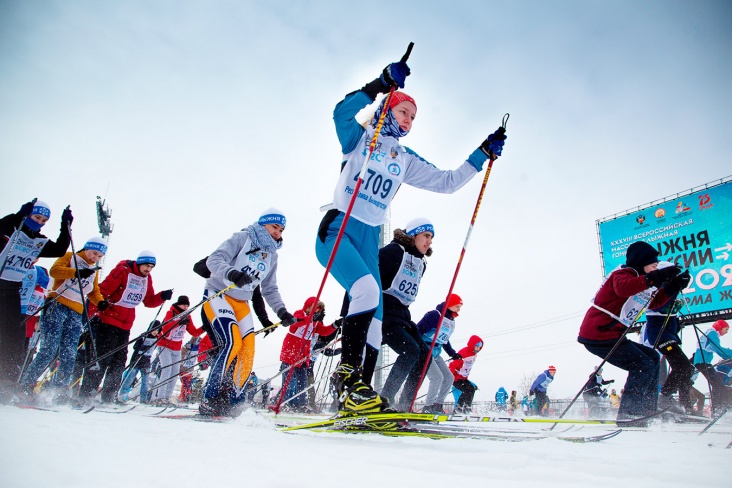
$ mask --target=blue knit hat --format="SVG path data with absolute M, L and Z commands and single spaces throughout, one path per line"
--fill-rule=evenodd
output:
M 156 258 L 154 253 L 150 251 L 145 250 L 140 253 L 136 260 L 137 265 L 149 264 L 156 265 Z
M 108 247 L 106 243 L 102 238 L 98 237 L 92 237 L 83 246 L 82 250 L 94 250 L 99 252 L 103 254 L 106 254 Z
M 406 226 L 404 230 L 407 235 L 414 236 L 424 232 L 430 232 L 434 238 L 435 232 L 434 227 L 430 220 L 423 218 L 416 218 L 409 221 Z
M 258 223 L 263 226 L 269 224 L 277 224 L 286 227 L 286 219 L 283 213 L 279 210 L 275 208 L 269 208 L 262 213 L 258 219 Z
M 32 210 L 31 215 L 40 215 L 50 219 L 51 213 L 50 206 L 46 203 L 41 201 L 36 201 Z

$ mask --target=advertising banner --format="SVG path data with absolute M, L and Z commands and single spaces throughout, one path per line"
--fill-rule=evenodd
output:
M 631 210 L 596 221 L 604 276 L 625 261 L 625 254 L 630 243 L 644 240 L 659 250 L 659 260 L 671 261 L 690 272 L 692 280 L 688 288 L 683 291 L 691 313 L 704 313 L 732 308 L 732 179 L 728 178 L 715 184 L 711 184 L 644 205 L 635 210 Z

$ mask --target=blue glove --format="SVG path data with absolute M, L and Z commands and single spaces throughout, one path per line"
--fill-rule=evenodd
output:
M 61 219 L 65 226 L 70 225 L 73 221 L 73 216 L 70 207 L 66 207 L 63 212 Z
M 33 199 L 33 200 L 22 205 L 18 213 L 24 216 L 30 216 L 34 207 L 36 200 L 37 199 Z
M 398 62 L 392 63 L 385 67 L 380 77 L 381 82 L 388 87 L 394 86 L 404 89 L 406 77 L 412 73 L 405 61 L 400 61 Z
M 507 137 L 505 134 L 505 128 L 501 127 L 492 134 L 487 137 L 485 141 L 481 144 L 480 148 L 489 158 L 494 159 L 501 155 L 504 144 Z

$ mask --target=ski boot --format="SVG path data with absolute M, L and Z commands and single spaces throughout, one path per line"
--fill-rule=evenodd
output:
M 361 370 L 350 365 L 346 364 L 342 364 L 335 370 L 337 392 L 340 391 L 339 400 L 339 407 L 340 415 L 351 415 L 365 413 L 372 413 L 381 412 L 385 406 L 381 397 L 367 384 L 361 381 Z

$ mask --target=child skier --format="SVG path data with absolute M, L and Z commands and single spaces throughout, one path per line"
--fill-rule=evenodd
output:
M 685 271 L 665 287 L 665 293 L 669 296 L 669 300 L 660 308 L 646 310 L 646 317 L 647 321 L 642 330 L 641 336 L 645 345 L 656 348 L 667 360 L 671 370 L 662 387 L 658 399 L 658 409 L 669 409 L 678 413 L 684 413 L 684 409 L 690 412 L 693 410 L 690 391 L 693 383 L 691 378 L 695 371 L 694 367 L 681 348 L 680 327 L 677 318 L 677 314 L 683 304 L 682 300 L 677 300 L 678 293 L 689 284 L 690 278 L 689 271 Z M 658 264 L 658 270 L 674 266 L 672 262 L 662 261 Z M 672 394 L 679 391 L 679 398 L 683 409 L 678 406 L 672 398 Z
M 441 356 L 443 348 L 454 361 L 462 358 L 452 347 L 449 340 L 455 329 L 455 321 L 463 304 L 462 300 L 458 295 L 453 293 L 448 298 L 447 302 L 440 303 L 435 309 L 426 313 L 417 325 L 422 338 L 429 348 L 436 334 L 435 344 L 432 350 L 431 362 L 427 371 L 427 377 L 429 381 L 429 386 L 425 406 L 422 411 L 426 413 L 444 413 L 443 406 L 444 399 L 450 391 L 454 381 L 454 376 Z M 445 306 L 447 308 L 441 324 L 437 324 Z
M 316 242 L 316 254 L 320 263 L 327 267 L 364 161 L 375 133 L 380 114 L 385 111 L 384 123 L 368 162 L 367 175 L 354 202 L 351 213 L 329 271 L 350 296 L 350 304 L 344 321 L 342 361 L 337 371 L 337 388 L 341 394 L 340 409 L 347 411 L 380 411 L 384 406 L 382 399 L 361 377 L 364 348 L 380 349 L 381 344 L 382 297 L 378 263 L 379 226 L 385 221 L 389 205 L 402 183 L 440 193 L 452 193 L 463 186 L 482 169 L 486 159 L 500 155 L 505 139 L 503 132 L 489 136 L 458 169 L 445 171 L 438 169 L 411 150 L 401 145 L 399 139 L 409 133 L 418 108 L 413 98 L 401 92 L 394 91 L 387 106 L 384 98 L 372 121 L 364 128 L 355 118 L 359 111 L 373 102 L 379 93 L 387 93 L 392 86 L 402 88 L 410 71 L 405 60 L 387 65 L 380 77 L 348 95 L 334 109 L 334 120 L 343 155 L 340 166 L 340 177 L 334 192 L 333 208 L 326 213 L 320 225 Z
M 310 297 L 305 302 L 302 309 L 295 312 L 294 316 L 298 321 L 289 327 L 289 331 L 283 341 L 280 357 L 281 363 L 280 371 L 286 371 L 283 375 L 283 384 L 289 379 L 286 390 L 282 390 L 284 400 L 294 397 L 304 390 L 307 386 L 307 374 L 311 355 L 312 343 L 316 340 L 318 335 L 329 335 L 335 332 L 335 327 L 325 325 L 322 321 L 325 316 L 324 304 L 320 301 L 316 303 L 316 297 Z M 308 401 L 307 395 L 301 394 L 288 403 L 293 410 L 302 411 L 306 409 Z M 312 321 L 308 323 L 307 319 L 314 306 L 315 310 Z M 292 373 L 288 370 L 292 367 Z
M 714 368 L 712 364 L 716 353 L 724 359 L 728 359 L 732 358 L 732 349 L 724 347 L 720 343 L 720 338 L 728 333 L 729 329 L 728 323 L 723 320 L 717 320 L 704 334 L 700 336 L 700 346 L 696 351 L 693 358 L 696 369 L 704 375 L 710 386 L 711 404 L 713 416 L 718 416 L 725 412 L 732 404 L 732 390 L 724 384 L 725 376 Z
M 65 254 L 70 244 L 70 235 L 69 228 L 73 218 L 71 211 L 68 207 L 62 213 L 60 233 L 55 243 L 40 232 L 51 215 L 50 207 L 44 202 L 34 200 L 24 204 L 17 213 L 8 215 L 0 219 L 0 288 L 0 402 L 8 401 L 12 398 L 25 355 L 25 328 L 20 326 L 23 319 L 20 306 L 20 291 L 22 279 L 38 257 L 60 257 Z
M 662 286 L 674 278 L 681 272 L 676 266 L 658 270 L 658 251 L 647 242 L 639 241 L 631 244 L 626 251 L 626 264 L 618 267 L 609 274 L 595 296 L 582 322 L 577 340 L 591 353 L 628 372 L 618 418 L 625 419 L 656 413 L 659 367 L 658 354 L 651 348 L 629 340 L 625 335 L 626 328 L 633 324 L 644 308 L 656 309 L 664 305 L 669 299 Z M 650 292 L 651 287 L 659 288 L 655 293 Z M 611 357 L 607 356 L 614 347 Z
M 427 218 L 416 218 L 408 222 L 404 229 L 395 229 L 392 242 L 379 250 L 379 268 L 381 281 L 383 288 L 383 342 L 399 355 L 391 369 L 380 394 L 384 398 L 398 410 L 408 409 L 418 389 L 425 362 L 430 360 L 429 347 L 422 339 L 416 325 L 412 320 L 409 306 L 415 301 L 426 266 L 426 256 L 431 256 L 432 252 L 431 246 L 435 231 L 432 223 Z M 368 353 L 364 366 L 365 370 L 374 368 L 376 357 L 370 360 Z M 400 397 L 396 403 L 396 395 L 404 383 Z M 364 376 L 370 379 L 369 371 L 364 371 Z M 368 352 L 379 351 L 369 348 Z
M 164 326 L 157 344 L 159 365 L 161 374 L 156 383 L 151 389 L 153 393 L 151 399 L 152 403 L 164 406 L 170 404 L 170 400 L 176 381 L 176 377 L 180 371 L 181 351 L 186 332 L 195 337 L 200 336 L 203 332 L 203 328 L 196 328 L 190 316 L 186 316 L 178 320 L 171 319 L 189 309 L 190 301 L 187 296 L 181 294 L 165 315 L 163 322 Z
M 41 346 L 33 361 L 29 366 L 22 380 L 25 392 L 30 395 L 39 376 L 58 355 L 59 363 L 58 368 L 51 381 L 51 386 L 55 388 L 54 403 L 63 404 L 68 403 L 69 397 L 68 391 L 76 358 L 79 339 L 82 333 L 84 305 L 83 301 L 87 299 L 101 310 L 108 308 L 108 303 L 103 297 L 99 289 L 97 264 L 107 252 L 107 246 L 104 240 L 93 236 L 74 256 L 71 251 L 56 260 L 50 270 L 50 274 L 54 281 L 50 295 L 57 298 L 50 304 L 41 324 Z
M 546 416 L 549 405 L 549 399 L 547 394 L 547 390 L 550 384 L 554 379 L 556 372 L 556 368 L 553 366 L 549 366 L 544 372 L 537 376 L 531 387 L 530 394 L 536 396 L 536 410 L 539 415 Z
M 467 346 L 459 350 L 454 360 L 450 363 L 449 368 L 454 378 L 453 386 L 462 392 L 455 407 L 455 413 L 469 414 L 471 412 L 473 399 L 476 389 L 475 385 L 467 379 L 477 358 L 477 354 L 483 349 L 483 341 L 478 335 L 472 335 L 469 339 Z M 503 410 L 505 410 L 505 406 L 507 395 L 504 388 L 500 387 L 503 392 Z
M 233 416 L 240 414 L 240 406 L 245 400 L 245 385 L 253 366 L 254 352 L 254 327 L 250 304 L 253 291 L 260 284 L 262 294 L 271 308 L 275 311 L 285 327 L 295 323 L 296 319 L 287 310 L 278 290 L 276 276 L 278 260 L 277 252 L 281 248 L 286 219 L 281 211 L 271 208 L 261 214 L 257 221 L 223 242 L 205 261 L 211 275 L 206 282 L 204 296 L 209 297 L 233 284 L 237 286 L 204 303 L 202 314 L 205 329 L 209 334 L 216 350 L 204 391 L 204 397 L 199 407 L 200 414 L 210 416 L 226 415 Z

